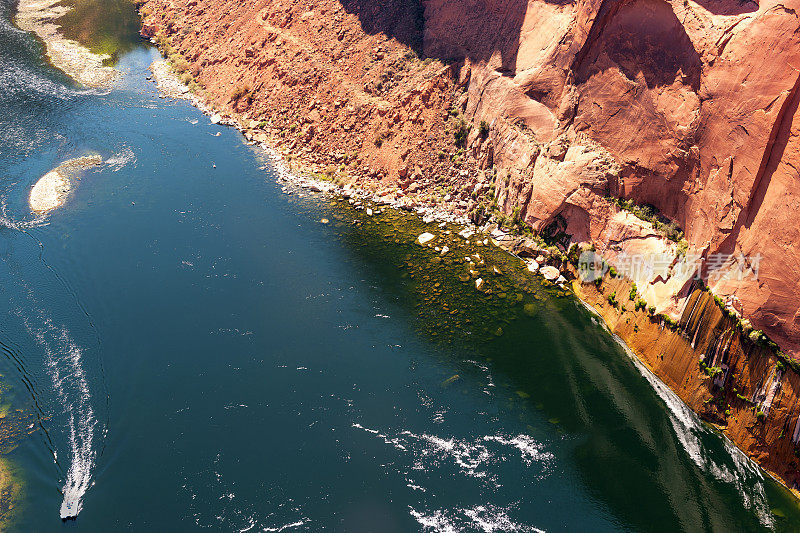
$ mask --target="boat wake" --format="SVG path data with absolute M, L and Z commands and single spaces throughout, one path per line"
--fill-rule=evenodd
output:
M 92 473 L 95 463 L 96 456 L 93 445 L 97 422 L 91 402 L 92 397 L 82 363 L 84 350 L 74 342 L 66 328 L 58 326 L 41 310 L 37 310 L 35 321 L 27 316 L 20 316 L 27 330 L 43 350 L 47 371 L 53 384 L 62 413 L 53 413 L 55 419 L 57 415 L 65 417 L 69 446 L 69 466 L 67 470 L 62 491 L 63 499 L 60 510 L 60 517 L 65 520 L 76 517 L 81 510 L 83 497 L 92 483 Z M 58 453 L 53 449 L 54 457 L 58 465 Z
M 43 369 L 43 383 L 31 390 L 34 402 L 42 416 L 42 428 L 47 435 L 46 443 L 60 472 L 63 498 L 60 509 L 60 516 L 63 520 L 74 519 L 81 511 L 85 494 L 92 484 L 92 476 L 97 456 L 97 431 L 102 429 L 93 406 L 92 388 L 84 367 L 87 352 L 66 325 L 68 319 L 54 318 L 52 306 L 41 303 L 31 285 L 22 278 L 19 272 L 37 272 L 26 264 L 17 263 L 17 258 L 29 256 L 15 253 L 3 258 L 4 273 L 9 289 L 10 316 L 16 316 L 29 336 L 29 348 L 19 353 L 41 354 L 41 359 L 25 361 L 24 366 Z M 41 285 L 50 298 L 58 285 L 70 293 L 82 311 L 80 315 L 88 318 L 88 328 L 94 328 L 91 318 L 64 281 L 44 260 L 40 254 L 35 255 L 53 275 L 38 280 L 37 286 Z M 9 222 L 2 225 L 16 229 L 32 238 L 41 251 L 42 244 L 17 223 Z M 47 397 L 41 396 L 42 385 L 51 382 L 54 395 Z M 64 438 L 54 438 L 54 431 L 60 432 Z

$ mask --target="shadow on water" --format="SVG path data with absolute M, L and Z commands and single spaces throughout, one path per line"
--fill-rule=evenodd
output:
M 490 367 L 498 384 L 497 395 L 508 395 L 507 409 L 522 418 L 532 411 L 543 417 L 562 438 L 581 479 L 596 500 L 609 508 L 623 526 L 636 531 L 790 531 L 800 518 L 800 510 L 794 497 L 763 474 L 725 439 L 702 424 L 674 395 L 634 362 L 588 310 L 567 293 L 528 274 L 521 261 L 491 246 L 466 245 L 464 239 L 432 224 L 426 225 L 410 215 L 388 212 L 370 217 L 341 201 L 329 215 L 343 243 L 390 300 L 395 300 L 419 334 L 445 358 L 444 363 L 462 368 L 465 360 L 476 359 Z M 435 245 L 450 247 L 446 256 L 415 243 L 415 237 L 425 230 L 438 235 Z M 488 290 L 478 292 L 469 270 L 476 270 Z M 542 430 L 532 420 L 528 426 L 531 437 L 540 438 Z M 484 264 L 473 256 L 473 265 L 463 259 L 477 252 Z M 495 265 L 503 274 L 492 273 Z

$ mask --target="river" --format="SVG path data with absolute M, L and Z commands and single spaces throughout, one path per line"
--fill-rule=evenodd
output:
M 792 531 L 800 524 L 797 502 L 715 432 L 703 425 L 664 387 L 636 364 L 576 298 L 525 273 L 518 259 L 484 246 L 465 250 L 455 227 L 428 225 L 409 214 L 387 211 L 370 216 L 343 200 L 312 194 L 279 182 L 273 164 L 232 129 L 213 124 L 189 103 L 161 98 L 147 74 L 158 52 L 135 37 L 131 7 L 122 0 L 78 0 L 64 32 L 111 53 L 124 78 L 112 91 L 84 90 L 45 61 L 42 42 L 11 25 L 11 3 L 0 0 L 0 287 L 0 369 L 4 410 L 34 422 L 4 448 L 5 482 L 16 488 L 13 509 L 2 499 L 5 529 L 25 531 L 197 530 L 246 531 Z M 66 159 L 97 154 L 104 163 L 81 174 L 63 207 L 37 217 L 27 207 L 30 187 Z M 463 255 L 480 254 L 491 295 L 478 292 L 465 274 Z M 414 242 L 421 231 L 432 231 L 454 248 L 446 258 Z M 64 512 L 78 518 L 62 525 Z M 492 278 L 491 265 L 504 273 Z

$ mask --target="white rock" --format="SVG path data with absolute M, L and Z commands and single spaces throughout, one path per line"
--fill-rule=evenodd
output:
M 560 275 L 560 273 L 558 269 L 552 266 L 545 266 L 540 269 L 542 274 L 547 280 L 552 281 L 556 280 Z
M 366 214 L 370 216 L 374 215 L 373 214 L 373 210 L 371 208 L 367 208 L 366 210 Z
M 480 290 L 484 284 L 484 280 L 481 278 L 477 278 L 475 281 L 476 289 Z
M 29 204 L 32 211 L 37 212 L 43 212 L 51 210 L 62 205 L 71 188 L 70 181 L 57 171 L 51 171 L 43 176 L 35 185 L 32 189 L 29 196 Z
M 436 238 L 436 236 L 430 233 L 426 232 L 419 235 L 417 240 L 420 245 L 424 245 L 432 241 Z
M 441 255 L 446 255 L 449 251 L 449 247 L 445 246 L 441 248 Z
M 211 123 L 214 124 L 219 124 L 221 120 L 221 116 L 218 114 L 213 114 L 210 118 Z
M 476 233 L 472 229 L 468 227 L 464 228 L 460 233 L 459 231 L 459 236 L 460 236 L 465 239 L 468 239 Z
M 502 275 L 502 273 L 500 269 L 496 266 L 493 266 L 493 273 L 496 275 Z
M 557 284 L 562 285 L 567 282 L 567 279 L 562 276 L 564 275 L 561 275 L 557 278 L 556 283 L 559 283 Z
M 531 272 L 536 273 L 539 269 L 539 265 L 540 264 L 535 261 L 531 261 L 527 263 L 527 269 Z
M 44 213 L 63 205 L 68 194 L 72 187 L 72 180 L 77 172 L 101 164 L 103 159 L 99 156 L 87 156 L 66 161 L 40 178 L 30 191 L 29 198 L 29 203 L 31 210 L 37 213 Z

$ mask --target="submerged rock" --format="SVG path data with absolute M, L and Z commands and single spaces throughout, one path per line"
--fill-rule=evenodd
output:
M 468 227 L 462 230 L 462 231 L 458 233 L 458 235 L 465 239 L 469 239 L 471 237 L 475 234 L 474 230 Z
M 430 233 L 426 232 L 419 235 L 417 240 L 420 245 L 425 245 L 432 241 L 436 238 L 436 236 Z

